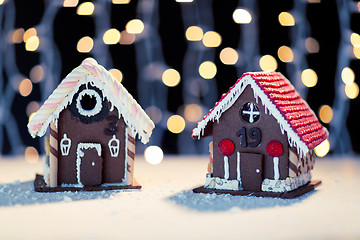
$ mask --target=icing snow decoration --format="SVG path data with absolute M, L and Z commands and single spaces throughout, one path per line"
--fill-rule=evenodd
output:
M 66 136 L 68 135 L 64 134 L 62 140 L 60 142 L 60 147 L 62 155 L 63 156 L 67 156 L 69 153 L 71 146 L 71 139 Z
M 97 151 L 98 156 L 101 156 L 101 144 L 97 143 L 79 143 L 77 147 L 77 154 L 76 165 L 76 169 L 78 184 L 74 185 L 76 187 L 83 187 L 83 185 L 81 182 L 80 176 L 81 170 L 80 168 L 81 164 L 81 158 L 84 157 L 84 153 L 82 150 L 84 149 L 95 148 Z
M 119 138 L 118 140 L 114 134 L 112 138 L 112 139 L 109 140 L 108 145 L 111 156 L 112 157 L 118 157 L 119 153 L 119 148 L 120 142 Z
M 76 101 L 76 106 L 80 114 L 81 114 L 88 117 L 94 116 L 100 112 L 102 108 L 102 101 L 100 96 L 95 90 L 91 89 L 86 89 L 79 93 L 79 94 Z M 84 109 L 82 102 L 85 96 L 89 98 L 95 98 L 95 106 L 91 109 Z

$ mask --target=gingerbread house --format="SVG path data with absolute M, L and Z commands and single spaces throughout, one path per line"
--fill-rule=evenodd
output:
M 205 185 L 199 188 L 194 189 L 194 192 L 212 192 L 245 195 L 284 197 L 295 197 L 311 190 L 321 182 L 317 181 L 311 182 L 311 170 L 314 165 L 314 148 L 328 138 L 328 132 L 319 122 L 314 113 L 296 91 L 289 81 L 281 73 L 271 72 L 250 72 L 243 75 L 215 105 L 193 130 L 192 137 L 198 139 L 212 135 L 213 139 L 210 157 L 211 161 Z
M 133 176 L 135 153 L 135 140 L 136 134 L 143 144 L 148 142 L 154 128 L 154 124 L 144 111 L 118 80 L 113 77 L 109 72 L 92 58 L 88 58 L 83 61 L 81 65 L 73 70 L 59 85 L 35 114 L 31 118 L 27 127 L 32 137 L 42 136 L 49 132 L 49 137 L 44 140 L 48 156 L 44 165 L 44 176 L 38 175 L 35 181 L 35 191 L 60 191 L 84 189 L 89 190 L 96 190 L 126 188 L 140 188 L 134 185 Z

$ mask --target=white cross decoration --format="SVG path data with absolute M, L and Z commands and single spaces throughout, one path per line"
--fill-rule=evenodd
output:
M 249 114 L 249 122 L 252 123 L 254 122 L 254 116 L 256 115 L 260 115 L 260 114 L 259 110 L 255 110 L 254 107 L 255 105 L 252 103 L 250 103 L 250 111 L 244 110 L 241 112 L 244 114 Z

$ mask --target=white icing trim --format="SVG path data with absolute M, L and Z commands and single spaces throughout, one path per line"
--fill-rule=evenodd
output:
M 128 129 L 126 126 L 125 131 L 125 158 L 124 177 L 125 178 L 121 181 L 127 184 L 128 185 L 129 185 L 128 182 L 127 166 L 128 164 L 128 153 L 127 155 L 128 147 Z
M 240 183 L 241 186 L 241 175 L 240 162 L 241 164 L 240 160 L 241 162 L 240 156 L 240 152 L 237 152 L 237 179 Z
M 102 100 L 98 92 L 93 89 L 84 89 L 84 90 L 80 92 L 76 100 L 76 107 L 81 115 L 89 117 L 94 116 L 100 112 L 102 108 Z M 82 98 L 86 95 L 92 96 L 96 98 L 96 103 L 95 107 L 91 110 L 86 110 L 82 108 L 81 102 Z
M 109 140 L 108 145 L 109 150 L 111 157 L 118 157 L 120 148 L 120 140 L 115 137 L 117 136 L 113 135 L 113 137 Z M 113 145 L 114 141 L 116 144 L 117 145 Z
M 224 179 L 228 180 L 229 178 L 229 161 L 227 156 L 224 156 Z
M 64 134 L 63 137 L 60 142 L 60 147 L 62 156 L 68 156 L 71 146 L 71 139 L 67 137 L 67 134 Z M 68 141 L 68 143 L 66 144 L 63 143 L 66 141 Z
M 84 152 L 81 150 L 84 149 L 94 148 L 97 150 L 98 156 L 101 156 L 101 144 L 97 143 L 79 143 L 77 147 L 77 151 L 76 166 L 76 174 L 78 182 L 78 186 L 83 185 L 80 180 L 80 176 L 81 170 L 80 168 L 81 164 L 81 159 L 84 155 Z
M 280 176 L 278 175 L 280 175 L 279 170 L 279 159 L 278 157 L 274 157 L 273 160 L 274 177 L 274 180 L 278 180 Z
M 278 123 L 283 134 L 286 132 L 289 144 L 292 147 L 296 147 L 300 157 L 305 156 L 309 150 L 306 145 L 292 128 L 281 113 L 271 101 L 269 98 L 257 84 L 253 78 L 249 75 L 246 75 L 234 86 L 221 102 L 219 102 L 217 106 L 213 108 L 212 112 L 204 119 L 198 123 L 197 127 L 193 131 L 193 136 L 198 136 L 199 140 L 204 133 L 204 130 L 209 121 L 215 122 L 215 119 L 218 123 L 222 114 L 233 105 L 248 85 L 253 89 L 254 95 L 257 102 L 258 102 L 259 97 L 265 109 L 265 113 L 274 116 Z

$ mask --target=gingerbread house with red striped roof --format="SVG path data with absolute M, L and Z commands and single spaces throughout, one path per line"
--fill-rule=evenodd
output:
M 194 189 L 194 192 L 212 192 L 245 195 L 271 196 L 288 198 L 295 197 L 311 190 L 321 182 L 311 180 L 311 171 L 314 165 L 314 148 L 328 138 L 328 132 L 319 122 L 317 118 L 306 102 L 299 95 L 291 84 L 281 73 L 273 72 L 250 72 L 244 74 L 215 105 L 193 130 L 192 137 L 198 139 L 212 135 L 213 140 L 210 144 L 210 163 L 205 185 L 199 188 Z
M 141 188 L 133 182 L 133 174 L 135 155 L 135 137 L 137 136 L 144 144 L 148 142 L 154 128 L 154 124 L 145 112 L 117 79 L 109 72 L 92 58 L 88 58 L 83 61 L 81 65 L 73 70 L 59 85 L 35 114 L 31 118 L 28 125 L 29 132 L 33 137 L 45 135 L 49 129 L 49 136 L 45 140 L 45 145 L 47 156 L 44 166 L 44 176 L 38 175 L 35 180 L 35 191 L 60 191 L 95 190 Z

